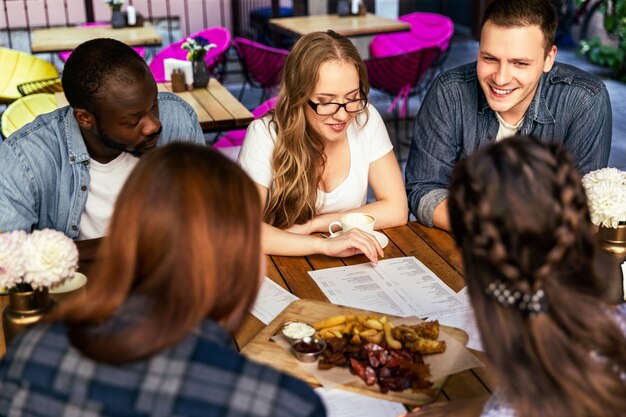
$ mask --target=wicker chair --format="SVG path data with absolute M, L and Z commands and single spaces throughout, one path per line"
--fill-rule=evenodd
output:
M 9 105 L 2 114 L 1 120 L 2 132 L 3 137 L 7 137 L 28 123 L 34 120 L 38 115 L 48 113 L 54 111 L 57 107 L 54 95 L 50 94 L 35 94 L 19 98 Z
M 240 90 L 238 100 L 242 101 L 246 83 L 263 90 L 259 104 L 267 99 L 272 95 L 273 89 L 279 85 L 283 66 L 288 53 L 287 50 L 271 47 L 243 38 L 238 37 L 234 39 L 233 44 L 239 56 L 245 79 Z
M 41 59 L 29 54 L 11 49 L 0 47 L 0 60 L 2 67 L 0 74 L 0 103 L 10 103 L 21 97 L 17 87 L 20 84 L 31 81 L 46 79 L 59 76 L 57 69 L 49 62 Z
M 407 53 L 370 59 L 365 61 L 367 69 L 370 86 L 385 93 L 391 97 L 392 103 L 388 110 L 393 112 L 396 133 L 399 139 L 399 117 L 405 118 L 408 113 L 409 97 L 413 95 L 421 95 L 427 88 L 435 73 L 433 69 L 437 62 L 440 55 L 440 49 L 435 46 L 421 49 Z
M 189 36 L 189 37 L 202 36 L 210 42 L 216 44 L 217 47 L 208 51 L 204 59 L 206 65 L 210 73 L 220 81 L 222 81 L 224 73 L 224 69 L 225 55 L 231 44 L 231 37 L 230 33 L 226 28 L 220 27 L 206 28 Z M 173 58 L 186 61 L 187 51 L 182 49 L 181 46 L 185 41 L 184 39 L 169 45 L 155 55 L 149 66 L 154 77 L 157 82 L 166 82 L 166 77 L 164 67 L 164 60 L 167 58 Z

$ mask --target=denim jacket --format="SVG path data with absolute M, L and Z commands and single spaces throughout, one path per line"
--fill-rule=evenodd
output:
M 77 122 L 70 107 L 66 106 L 50 113 L 39 116 L 0 144 L 0 230 L 4 231 L 52 228 L 63 232 L 74 240 L 79 234 L 80 220 L 86 203 L 89 186 L 89 155 Z M 187 141 L 204 145 L 205 141 L 196 115 L 193 108 L 172 93 L 159 93 L 158 102 L 162 132 L 156 146 L 162 146 L 175 141 Z
M 448 195 L 447 188 L 452 169 L 458 160 L 470 154 L 479 147 L 494 140 L 500 126 L 495 113 L 489 106 L 477 79 L 476 62 L 455 68 L 439 75 L 428 90 L 414 123 L 414 131 L 405 173 L 409 207 L 418 220 L 426 225 L 432 226 L 432 217 L 435 209 Z M 596 77 L 574 67 L 556 62 L 551 71 L 543 74 L 535 96 L 528 109 L 518 134 L 536 136 L 540 141 L 560 143 L 572 153 L 581 174 L 607 166 L 611 144 L 612 120 L 610 100 L 604 83 Z

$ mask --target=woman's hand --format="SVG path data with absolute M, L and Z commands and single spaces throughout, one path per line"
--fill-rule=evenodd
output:
M 379 257 L 384 257 L 384 253 L 382 248 L 374 235 L 362 231 L 358 229 L 352 229 L 333 238 L 327 238 L 322 240 L 323 245 L 321 251 L 325 255 L 337 257 L 347 257 L 362 253 L 374 263 L 377 263 Z

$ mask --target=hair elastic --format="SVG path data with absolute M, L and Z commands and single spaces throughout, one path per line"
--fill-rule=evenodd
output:
M 491 296 L 500 304 L 505 307 L 516 306 L 522 312 L 530 316 L 534 316 L 540 313 L 548 311 L 548 306 L 543 289 L 539 289 L 533 293 L 526 293 L 522 294 L 520 290 L 512 288 L 512 283 L 497 278 L 486 287 L 485 293 Z

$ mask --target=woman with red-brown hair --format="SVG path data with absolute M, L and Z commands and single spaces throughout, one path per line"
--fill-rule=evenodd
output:
M 90 279 L 88 295 L 60 307 L 48 324 L 38 326 L 15 340 L 0 365 L 0 414 L 51 416 L 70 415 L 111 416 L 325 416 L 325 410 L 319 398 L 306 384 L 270 368 L 252 362 L 237 353 L 227 332 L 236 330 L 255 299 L 264 271 L 260 242 L 261 208 L 258 193 L 252 181 L 233 163 L 211 149 L 187 144 L 174 144 L 144 155 L 132 173 L 117 200 L 108 235 Z

